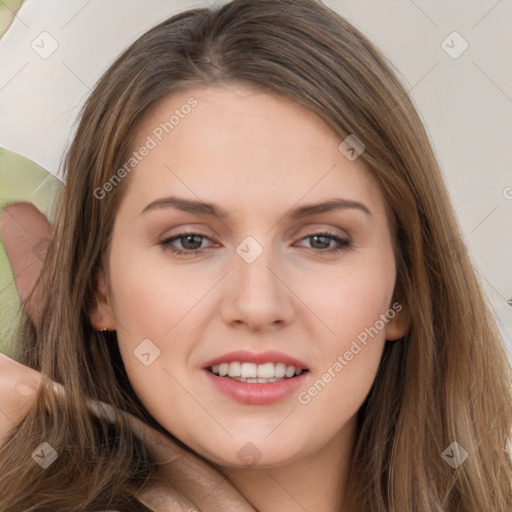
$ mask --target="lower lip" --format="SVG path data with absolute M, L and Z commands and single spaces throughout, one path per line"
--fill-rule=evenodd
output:
M 308 371 L 304 371 L 298 376 L 270 383 L 247 383 L 234 380 L 229 378 L 217 376 L 208 370 L 203 370 L 209 380 L 216 390 L 233 399 L 243 404 L 256 405 L 268 405 L 279 401 L 299 390 L 306 378 Z

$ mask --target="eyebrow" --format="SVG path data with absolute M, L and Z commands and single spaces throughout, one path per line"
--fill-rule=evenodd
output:
M 212 203 L 196 200 L 187 199 L 176 196 L 170 196 L 157 199 L 146 206 L 140 213 L 141 214 L 154 210 L 158 210 L 168 208 L 173 208 L 184 212 L 209 216 L 224 219 L 228 217 L 229 213 L 220 207 Z M 317 214 L 336 210 L 357 209 L 363 212 L 368 216 L 372 216 L 370 209 L 361 202 L 340 198 L 335 198 L 320 203 L 308 204 L 295 208 L 286 214 L 285 218 L 293 220 L 299 219 Z

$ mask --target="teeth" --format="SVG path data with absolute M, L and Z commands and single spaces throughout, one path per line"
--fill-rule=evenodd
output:
M 284 377 L 286 373 L 286 365 L 283 363 L 277 363 L 275 366 L 275 377 Z
M 234 362 L 229 365 L 229 370 L 228 375 L 231 377 L 237 377 L 241 376 L 241 364 L 238 362 Z
M 240 382 L 253 383 L 270 383 L 280 381 L 285 379 L 283 378 L 268 378 L 270 379 L 262 378 L 251 378 L 235 377 L 231 377 L 232 380 L 236 380 Z
M 286 377 L 290 378 L 294 376 L 295 374 L 295 367 L 291 366 L 287 366 L 286 371 Z
M 240 376 L 244 377 L 245 378 L 256 378 L 257 376 L 258 367 L 259 366 L 254 363 L 242 363 L 241 365 L 240 372 Z
M 237 380 L 252 383 L 259 383 L 274 382 L 285 377 L 290 378 L 300 375 L 303 370 L 292 366 L 288 366 L 281 362 L 276 363 L 270 362 L 258 365 L 254 363 L 235 361 L 237 362 L 223 363 L 211 367 L 212 372 L 223 377 L 228 376 Z
M 271 362 L 263 364 L 259 365 L 258 364 L 257 373 L 258 378 L 262 378 L 266 379 L 274 377 L 275 375 L 274 363 Z

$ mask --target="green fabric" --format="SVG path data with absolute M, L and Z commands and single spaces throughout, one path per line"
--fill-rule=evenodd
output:
M 14 19 L 16 13 L 22 5 L 23 0 L 0 0 L 0 37 L 2 37 L 9 27 Z
M 30 160 L 0 147 L 0 215 L 7 204 L 18 202 L 29 202 L 33 204 L 50 219 L 53 199 L 63 185 L 61 181 Z M 14 277 L 2 241 L 0 232 L 0 351 L 12 357 L 13 355 L 12 337 L 19 319 L 20 311 L 20 303 L 15 286 Z

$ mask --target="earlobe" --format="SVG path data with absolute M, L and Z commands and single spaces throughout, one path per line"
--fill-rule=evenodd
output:
M 99 268 L 94 277 L 94 283 L 96 300 L 96 304 L 89 313 L 89 319 L 94 328 L 99 331 L 110 331 L 115 330 L 115 324 L 112 306 L 109 300 L 104 270 Z
M 390 319 L 386 326 L 385 335 L 386 340 L 396 340 L 405 336 L 409 330 L 410 326 L 410 309 L 405 301 L 395 301 L 388 312 L 388 318 Z

